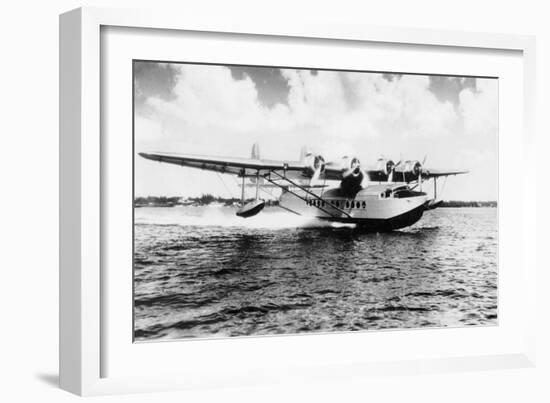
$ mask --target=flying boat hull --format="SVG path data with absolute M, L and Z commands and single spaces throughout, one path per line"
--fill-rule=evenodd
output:
M 386 188 L 379 186 L 367 188 L 359 192 L 353 197 L 346 197 L 339 188 L 331 189 L 323 192 L 315 190 L 314 194 L 318 197 L 306 194 L 284 192 L 281 196 L 279 203 L 282 207 L 301 215 L 337 222 L 356 224 L 363 229 L 381 232 L 390 231 L 410 226 L 417 222 L 422 216 L 429 197 L 424 193 L 407 190 L 405 197 L 396 197 L 392 194 L 386 193 Z

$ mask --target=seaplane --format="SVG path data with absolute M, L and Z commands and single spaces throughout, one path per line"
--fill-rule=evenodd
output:
M 437 197 L 437 179 L 454 175 L 465 174 L 467 170 L 439 170 L 424 167 L 426 158 L 421 162 L 417 160 L 395 161 L 380 157 L 372 167 L 363 168 L 359 159 L 353 156 L 345 156 L 339 161 L 325 161 L 324 156 L 309 152 L 303 147 L 298 161 L 285 161 L 261 159 L 258 144 L 253 145 L 250 158 L 221 157 L 163 152 L 139 152 L 138 155 L 149 160 L 236 176 L 242 180 L 241 204 L 235 215 L 245 218 L 255 216 L 264 209 L 266 202 L 259 197 L 259 190 L 267 188 L 280 188 L 281 192 L 278 201 L 278 207 L 298 215 L 341 223 L 350 223 L 368 231 L 379 232 L 388 232 L 411 226 L 420 220 L 425 211 L 437 208 L 443 201 Z M 256 194 L 254 200 L 246 202 L 244 188 L 248 186 L 255 186 Z M 422 190 L 429 180 L 433 181 L 433 198 Z

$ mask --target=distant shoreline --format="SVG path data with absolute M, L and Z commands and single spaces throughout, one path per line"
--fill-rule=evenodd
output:
M 187 206 L 204 206 L 211 205 L 236 206 L 240 205 L 240 199 L 236 198 L 221 198 L 206 194 L 200 197 L 184 198 L 176 196 L 166 197 L 168 196 L 158 196 L 136 197 L 134 200 L 134 207 L 164 207 Z M 498 204 L 497 201 L 461 201 L 451 200 L 442 202 L 439 208 L 474 208 L 483 207 L 496 208 Z M 266 200 L 266 206 L 278 206 L 278 200 Z
M 452 207 L 454 208 L 461 207 L 485 207 L 496 208 L 498 205 L 497 201 L 456 201 L 450 200 L 452 201 L 443 201 L 438 208 Z

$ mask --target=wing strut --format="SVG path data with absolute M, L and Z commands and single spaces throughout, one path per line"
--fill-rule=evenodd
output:
M 260 181 L 259 176 L 259 172 L 258 170 L 256 177 L 256 194 L 255 199 L 258 200 L 259 190 L 259 185 Z
M 245 178 L 244 171 L 243 169 L 242 182 L 241 200 L 241 205 L 244 206 L 245 204 Z
M 265 200 L 258 200 L 259 182 L 258 178 L 259 174 L 256 175 L 257 180 L 256 183 L 257 186 L 256 191 L 255 200 L 245 204 L 245 183 L 246 173 L 243 168 L 242 173 L 242 186 L 241 207 L 237 210 L 236 215 L 245 218 L 251 217 L 259 213 L 265 206 Z

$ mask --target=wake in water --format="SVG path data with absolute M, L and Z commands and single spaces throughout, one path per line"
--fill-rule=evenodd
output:
M 268 208 L 258 215 L 248 218 L 242 218 L 235 215 L 234 209 L 221 206 L 206 206 L 204 207 L 184 207 L 162 208 L 143 208 L 135 209 L 135 224 L 164 225 L 197 226 L 236 227 L 251 229 L 272 229 L 311 228 L 355 228 L 355 224 L 334 223 L 310 217 L 301 216 L 276 208 Z

